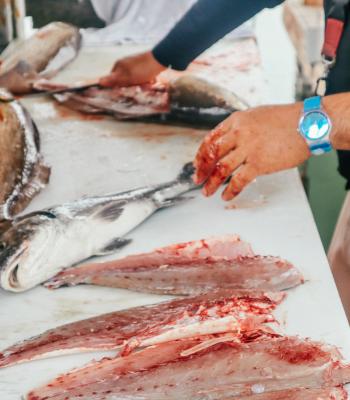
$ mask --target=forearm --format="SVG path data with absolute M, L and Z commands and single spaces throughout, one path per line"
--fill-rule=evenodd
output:
M 283 2 L 283 0 L 251 0 L 247 1 L 235 0 L 199 0 L 177 24 L 170 32 L 153 50 L 153 54 L 159 63 L 167 67 L 171 67 L 178 70 L 184 70 L 189 63 L 218 40 L 265 8 L 269 7 L 273 7 Z
M 350 149 L 350 94 L 349 92 L 343 93 L 324 97 L 323 102 L 324 107 L 327 113 L 330 117 L 332 124 L 331 140 L 333 148 L 340 150 L 346 150 Z

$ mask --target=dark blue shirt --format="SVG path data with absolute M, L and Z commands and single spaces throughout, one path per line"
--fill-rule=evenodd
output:
M 163 65 L 178 70 L 184 70 L 192 60 L 221 38 L 265 8 L 269 8 L 274 7 L 283 2 L 283 0 L 199 0 L 193 6 L 162 41 L 153 49 L 153 54 L 158 61 Z

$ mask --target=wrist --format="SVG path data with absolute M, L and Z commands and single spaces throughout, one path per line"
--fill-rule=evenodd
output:
M 147 53 L 147 55 L 155 72 L 158 74 L 162 72 L 168 68 L 168 67 L 164 65 L 158 60 L 153 51 L 151 51 Z
M 332 122 L 332 130 L 330 135 L 330 139 L 333 149 L 341 149 L 345 150 L 350 149 L 350 122 L 349 103 L 349 95 L 345 93 L 342 94 L 334 95 L 324 97 L 323 102 L 324 107 Z

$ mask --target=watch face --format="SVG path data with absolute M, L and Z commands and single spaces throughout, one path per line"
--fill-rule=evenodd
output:
M 306 114 L 302 119 L 300 126 L 300 131 L 307 139 L 312 140 L 317 140 L 321 139 L 327 135 L 331 127 L 330 121 L 328 117 L 324 113 L 320 111 L 313 111 Z

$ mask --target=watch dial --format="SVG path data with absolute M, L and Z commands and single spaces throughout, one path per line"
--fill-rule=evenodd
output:
M 302 132 L 308 139 L 313 140 L 318 140 L 322 138 L 328 134 L 330 127 L 330 122 L 326 115 L 321 112 L 310 112 L 312 113 L 306 114 L 302 122 Z

